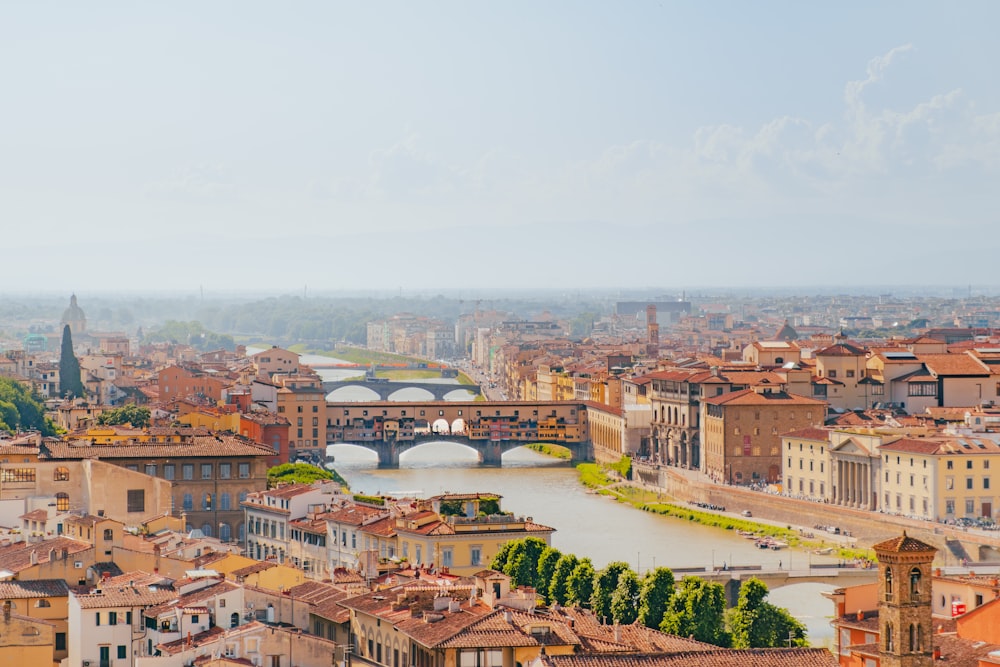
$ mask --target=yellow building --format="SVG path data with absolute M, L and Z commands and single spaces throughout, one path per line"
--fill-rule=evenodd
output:
M 0 661 L 9 665 L 48 665 L 53 664 L 55 636 L 55 627 L 51 622 L 12 613 L 10 604 L 3 604 L 3 618 L 0 622 Z M 56 663 L 67 655 L 65 649 L 58 653 L 63 657 L 56 660 Z M 63 643 L 65 643 L 65 630 L 63 632 Z
M 783 491 L 792 496 L 821 502 L 827 500 L 830 489 L 829 458 L 830 430 L 814 427 L 808 427 L 784 434 L 781 438 L 782 446 L 782 469 Z
M 447 494 L 433 497 L 421 502 L 417 510 L 397 518 L 395 528 L 399 557 L 413 564 L 446 568 L 454 574 L 471 575 L 487 567 L 502 545 L 511 540 L 535 536 L 550 545 L 554 529 L 535 523 L 531 517 L 518 517 L 504 513 L 487 513 L 480 516 L 480 510 L 493 509 L 486 504 L 494 504 L 499 512 L 499 495 L 474 493 L 476 494 Z
M 902 438 L 881 447 L 883 474 L 883 490 L 881 509 L 886 512 L 916 516 L 933 520 L 995 518 L 998 505 L 997 482 L 993 481 L 992 473 L 1000 469 L 1000 445 L 990 439 L 969 437 L 938 437 L 934 438 Z
M 28 665 L 58 662 L 67 657 L 68 607 L 69 589 L 65 581 L 58 579 L 45 580 L 21 581 L 13 580 L 0 582 L 0 599 L 7 602 L 12 621 L 18 619 L 25 623 L 40 621 L 48 627 L 49 642 L 45 661 L 9 663 Z M 33 649 L 41 645 L 38 635 L 29 633 L 19 638 L 9 636 L 17 630 L 13 627 L 9 629 L 0 629 L 0 660 L 15 656 L 7 651 L 11 648 L 29 646 Z M 20 644 L 16 640 L 12 646 L 4 643 L 13 639 L 25 639 L 28 644 Z

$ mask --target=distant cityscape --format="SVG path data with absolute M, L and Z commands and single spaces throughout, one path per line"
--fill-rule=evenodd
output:
M 362 663 L 378 667 L 544 667 L 624 667 L 636 658 L 655 667 L 681 664 L 918 665 L 946 656 L 950 664 L 993 665 L 1000 649 L 1000 495 L 1000 349 L 1000 299 L 968 289 L 933 297 L 903 294 L 700 296 L 686 293 L 645 298 L 582 294 L 570 301 L 545 296 L 414 299 L 338 306 L 323 298 L 272 301 L 270 320 L 263 302 L 101 301 L 98 317 L 74 294 L 56 310 L 25 298 L 0 300 L 0 419 L 0 571 L 7 631 L 0 631 L 0 656 L 77 667 L 249 664 L 274 667 Z M 830 592 L 836 647 L 830 650 L 771 646 L 752 663 L 749 649 L 718 647 L 636 625 L 607 624 L 583 606 L 544 605 L 548 592 L 488 568 L 509 542 L 531 537 L 550 547 L 552 532 L 543 511 L 524 517 L 505 511 L 493 490 L 422 497 L 360 496 L 332 480 L 275 484 L 268 473 L 289 462 L 327 471 L 329 445 L 352 444 L 375 451 L 379 467 L 395 468 L 408 450 L 440 439 L 473 447 L 483 465 L 502 466 L 504 453 L 527 444 L 564 447 L 571 459 L 628 471 L 622 482 L 726 515 L 835 530 L 875 560 L 871 582 Z M 402 387 L 426 392 L 424 400 L 393 400 Z M 352 370 L 353 382 L 324 377 L 327 369 Z

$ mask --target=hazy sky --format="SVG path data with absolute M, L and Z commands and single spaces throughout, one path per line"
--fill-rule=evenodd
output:
M 1000 284 L 1000 73 L 1000 2 L 511 2 L 33 2 L 0 4 L 0 291 L 198 290 L 478 287 L 683 287 L 713 285 Z

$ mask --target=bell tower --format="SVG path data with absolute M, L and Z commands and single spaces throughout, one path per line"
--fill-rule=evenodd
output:
M 931 602 L 931 566 L 937 549 L 906 535 L 905 530 L 902 536 L 873 545 L 878 561 L 878 603 L 880 634 L 879 657 L 881 667 L 929 667 L 933 666 Z

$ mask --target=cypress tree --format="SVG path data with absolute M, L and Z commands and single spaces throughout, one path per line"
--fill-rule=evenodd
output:
M 68 324 L 64 326 L 59 367 L 60 367 L 60 394 L 64 396 L 70 395 L 78 397 L 85 397 L 85 391 L 81 379 L 81 372 L 79 362 L 74 353 L 70 327 Z

